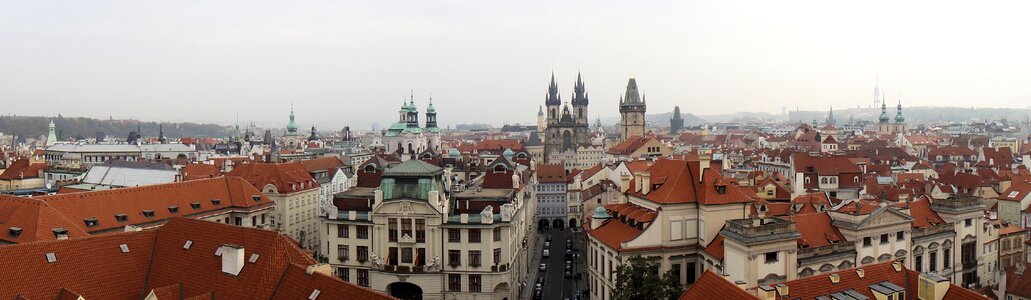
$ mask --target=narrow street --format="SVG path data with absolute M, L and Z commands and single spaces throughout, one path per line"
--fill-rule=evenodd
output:
M 583 233 L 575 233 L 567 228 L 562 230 L 554 229 L 545 230 L 543 234 L 537 233 L 539 239 L 538 246 L 531 254 L 530 262 L 536 271 L 529 274 L 527 280 L 527 286 L 520 299 L 535 299 L 536 284 L 539 276 L 544 278 L 543 293 L 541 299 L 574 299 L 574 295 L 585 289 L 586 279 L 583 256 Z M 570 255 L 571 269 L 569 278 L 565 278 L 567 240 L 571 241 L 573 246 Z M 546 258 L 541 257 L 544 249 L 550 249 L 550 256 Z M 541 263 L 546 264 L 547 271 L 543 272 L 538 270 Z M 551 237 L 550 247 L 545 248 L 547 236 Z M 575 279 L 578 272 L 582 278 Z M 584 299 L 582 294 L 579 299 Z

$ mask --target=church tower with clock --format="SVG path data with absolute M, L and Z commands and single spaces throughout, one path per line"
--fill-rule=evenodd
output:
M 625 95 L 621 96 L 620 103 L 620 115 L 621 113 L 620 129 L 621 139 L 625 141 L 633 136 L 643 136 L 645 133 L 645 127 L 646 99 L 640 95 L 640 93 L 635 78 L 630 78 L 626 90 Z

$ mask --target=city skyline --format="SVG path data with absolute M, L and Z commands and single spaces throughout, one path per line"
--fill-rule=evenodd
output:
M 443 123 L 530 124 L 547 91 L 548 80 L 554 72 L 563 101 L 569 101 L 577 72 L 582 73 L 591 102 L 592 117 L 617 117 L 619 97 L 629 76 L 637 78 L 653 112 L 671 111 L 678 104 L 685 114 L 705 115 L 726 113 L 730 110 L 779 113 L 782 106 L 812 110 L 869 106 L 876 80 L 892 105 L 901 91 L 904 106 L 934 106 L 1026 108 L 1028 88 L 1013 83 L 1029 80 L 1031 75 L 1018 71 L 1031 65 L 1028 43 L 1012 38 L 1031 21 L 1020 18 L 1015 3 L 968 7 L 882 2 L 848 6 L 805 1 L 786 3 L 659 2 L 637 3 L 540 2 L 491 4 L 461 2 L 382 4 L 321 2 L 302 4 L 207 4 L 116 3 L 62 4 L 47 2 L 0 4 L 0 36 L 10 42 L 0 46 L 0 55 L 11 58 L 0 63 L 0 90 L 11 102 L 5 111 L 19 115 L 56 115 L 230 124 L 238 113 L 242 120 L 285 120 L 292 101 L 302 126 L 367 128 L 370 123 L 389 124 L 403 100 L 414 90 L 416 106 L 423 111 L 431 94 Z M 501 105 L 513 113 L 502 116 L 482 115 L 474 112 Z

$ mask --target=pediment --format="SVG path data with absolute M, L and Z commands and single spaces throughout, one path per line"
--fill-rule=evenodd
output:
M 422 200 L 413 200 L 395 199 L 393 200 L 385 201 L 374 210 L 372 214 L 410 215 L 440 215 L 438 211 L 427 202 Z
M 893 208 L 885 206 L 887 207 L 882 207 L 870 213 L 870 215 L 862 221 L 859 225 L 860 228 L 865 228 L 886 225 L 893 225 L 901 223 L 909 223 L 913 221 L 912 217 Z

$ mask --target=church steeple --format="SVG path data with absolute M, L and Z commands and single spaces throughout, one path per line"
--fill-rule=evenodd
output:
M 51 120 L 48 126 L 48 133 L 47 137 L 46 146 L 51 146 L 55 144 L 56 144 L 57 140 L 56 133 L 56 128 L 55 123 Z
M 552 73 L 551 79 L 549 84 L 548 93 L 546 97 L 546 105 L 554 105 L 556 106 L 561 105 L 561 101 L 559 92 L 557 82 L 555 78 L 554 73 Z
M 905 119 L 902 113 L 901 98 L 901 94 L 900 92 L 898 96 L 897 113 L 895 119 L 896 124 L 897 123 L 904 123 Z
M 289 121 L 287 125 L 287 135 L 290 136 L 296 136 L 298 132 L 297 131 L 298 129 L 295 120 L 295 116 L 293 107 L 293 103 L 291 103 L 291 107 L 289 117 Z
M 881 110 L 882 110 L 881 114 L 879 118 L 879 123 L 887 123 L 889 120 L 889 116 L 887 115 L 886 108 L 886 102 L 882 101 L 881 102 Z
M 437 128 L 437 120 L 436 116 L 437 114 L 434 106 L 432 100 L 432 94 L 429 98 L 429 101 L 426 113 L 426 128 L 430 129 Z
M 828 116 L 826 120 L 826 123 L 829 125 L 836 125 L 836 121 L 833 114 L 833 106 L 831 105 L 829 109 Z
M 572 103 L 573 112 L 573 116 L 577 124 L 588 125 L 589 121 L 588 112 L 588 106 L 589 102 L 585 86 L 580 73 L 578 72 L 577 78 L 574 87 Z

